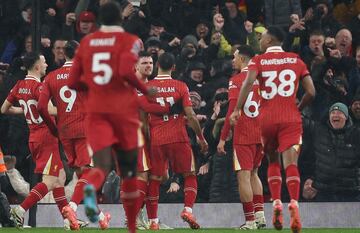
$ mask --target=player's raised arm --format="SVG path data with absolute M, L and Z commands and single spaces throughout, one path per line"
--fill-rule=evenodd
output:
M 314 99 L 315 95 L 315 88 L 312 79 L 310 75 L 306 75 L 302 80 L 301 82 L 302 86 L 305 91 L 305 93 L 302 98 L 299 104 L 298 103 L 298 108 L 301 112 L 305 106 L 309 105 L 312 100 Z

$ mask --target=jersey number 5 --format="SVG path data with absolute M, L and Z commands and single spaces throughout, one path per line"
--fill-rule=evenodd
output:
M 264 99 L 272 99 L 278 94 L 283 97 L 287 97 L 292 96 L 295 90 L 295 85 L 296 75 L 294 71 L 289 69 L 284 69 L 286 70 L 282 70 L 278 75 L 277 71 L 266 71 L 262 72 L 262 76 L 263 78 L 267 78 L 265 82 L 265 87 L 271 88 L 269 92 L 268 92 L 264 90 L 261 91 L 261 94 Z M 278 87 L 274 81 L 277 76 L 280 82 L 279 86 Z
M 101 72 L 103 74 L 100 74 L 96 75 L 93 79 L 96 84 L 100 85 L 104 85 L 108 84 L 111 80 L 113 73 L 111 66 L 106 62 L 110 61 L 111 57 L 109 52 L 102 52 L 100 53 L 96 53 L 93 55 L 92 62 L 92 66 L 91 70 L 93 73 L 97 73 Z

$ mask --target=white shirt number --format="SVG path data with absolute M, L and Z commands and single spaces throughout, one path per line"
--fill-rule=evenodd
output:
M 24 107 L 23 108 L 25 118 L 28 112 L 30 116 L 30 119 L 28 119 L 26 118 L 27 123 L 29 124 L 36 123 L 34 124 L 39 124 L 43 122 L 43 120 L 40 115 L 38 118 L 35 118 L 32 112 L 31 108 L 32 104 L 36 109 L 38 102 L 35 100 L 31 99 L 26 102 L 24 100 L 20 99 L 19 102 L 20 105 Z
M 103 74 L 99 75 L 101 74 L 96 75 L 93 79 L 96 84 L 100 85 L 104 85 L 108 84 L 111 80 L 113 73 L 112 69 L 110 65 L 105 62 L 108 61 L 112 58 L 111 57 L 109 52 L 103 52 L 101 53 L 96 53 L 93 55 L 92 64 L 92 72 L 95 73 L 102 72 Z
M 65 112 L 71 112 L 72 109 L 75 101 L 76 99 L 77 94 L 75 90 L 69 89 L 68 86 L 64 86 L 60 89 L 59 93 L 61 100 L 68 104 L 66 108 Z M 71 93 L 70 94 L 70 96 L 68 97 L 65 96 L 65 92 Z
M 253 96 L 253 91 L 251 91 L 248 96 L 244 105 L 243 110 L 246 116 L 251 117 L 249 118 L 254 118 L 258 116 L 259 114 L 259 103 L 255 102 L 257 101 L 252 100 Z M 252 107 L 256 110 L 253 111 L 250 111 L 250 107 Z
M 161 97 L 157 97 L 156 100 L 156 102 L 160 104 L 162 106 L 166 106 L 166 105 L 165 101 L 170 104 L 170 106 L 174 105 L 175 103 L 174 98 L 172 97 L 165 97 L 167 98 Z M 169 121 L 169 115 L 165 114 L 164 116 L 163 114 L 163 120 L 165 121 Z M 178 114 L 174 114 L 174 118 L 177 118 Z
M 265 82 L 265 86 L 270 88 L 270 89 L 269 93 L 264 90 L 261 91 L 261 94 L 264 99 L 272 99 L 274 98 L 276 94 L 278 94 L 283 97 L 287 97 L 292 96 L 295 90 L 295 85 L 296 75 L 294 71 L 289 69 L 284 69 L 286 70 L 282 70 L 278 75 L 276 71 L 266 71 L 262 72 L 262 76 L 263 78 L 267 78 Z M 280 82 L 279 86 L 276 86 L 276 83 L 273 81 L 277 78 L 277 76 Z

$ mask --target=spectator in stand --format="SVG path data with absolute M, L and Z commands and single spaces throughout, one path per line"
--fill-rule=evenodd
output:
M 354 126 L 349 115 L 347 105 L 338 102 L 330 107 L 328 117 L 321 122 L 316 122 L 305 119 L 303 124 L 304 130 L 304 137 L 310 138 L 314 149 L 314 153 L 312 159 L 314 167 L 305 182 L 303 190 L 303 197 L 308 200 L 325 201 L 360 201 L 360 176 L 358 171 L 360 163 L 360 129 Z
M 289 27 L 290 19 L 290 18 L 295 16 L 296 14 L 298 18 L 300 18 L 302 14 L 301 9 L 301 5 L 300 0 L 278 0 L 274 1 L 264 1 L 265 5 L 264 4 L 265 14 L 265 20 L 266 26 L 278 26 L 286 29 Z
M 348 93 L 349 92 L 350 97 L 355 95 L 356 92 L 360 90 L 359 88 L 360 86 L 360 44 L 356 49 L 355 58 L 356 62 L 356 66 L 355 66 L 352 68 L 350 70 L 348 74 L 349 89 Z
M 53 46 L 52 50 L 53 60 L 52 58 L 50 63 L 49 61 L 49 67 L 46 71 L 50 72 L 61 67 L 65 62 L 65 57 L 64 50 L 66 42 L 66 40 L 60 38 L 55 40 Z
M 65 23 L 63 26 L 63 32 L 62 34 L 66 40 L 74 40 L 79 41 L 86 35 L 96 30 L 96 19 L 95 14 L 89 11 L 82 11 L 77 19 L 75 13 L 71 12 L 67 14 L 66 13 L 66 18 Z
M 352 118 L 353 122 L 356 127 L 360 128 L 360 92 L 357 92 L 357 93 L 354 97 L 350 106 L 350 115 Z
M 320 57 L 324 57 L 324 52 L 323 48 L 325 40 L 325 38 L 324 34 L 320 31 L 314 31 L 310 34 L 309 41 L 309 45 L 302 49 L 301 53 L 301 57 L 309 69 L 311 70 L 311 64 L 313 60 L 316 56 Z
M 331 10 L 328 0 L 316 0 L 313 6 L 313 7 L 308 8 L 305 14 L 304 19 L 307 30 L 309 32 L 316 30 L 320 30 L 324 32 L 326 38 L 327 37 L 334 38 L 339 29 L 340 29 L 340 25 L 333 16 Z
M 240 44 L 244 44 L 246 43 L 246 39 L 247 33 L 245 29 L 244 24 L 246 17 L 244 13 L 239 11 L 238 6 L 239 1 L 235 0 L 226 0 L 224 5 L 220 4 L 220 12 L 221 14 L 224 18 L 224 26 L 223 31 L 224 35 L 228 41 L 232 44 L 236 41 L 240 42 Z

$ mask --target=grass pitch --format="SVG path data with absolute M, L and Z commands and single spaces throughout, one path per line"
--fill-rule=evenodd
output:
M 43 228 L 23 229 L 19 230 L 15 228 L 0 228 L 0 233 L 25 233 L 29 232 L 36 233 L 61 233 L 70 232 L 64 230 L 61 228 Z M 199 233 L 227 233 L 244 232 L 240 230 L 226 228 L 216 229 L 208 229 L 201 229 L 197 230 L 187 229 L 162 230 L 158 231 L 160 233 L 186 233 L 190 232 Z M 354 229 L 332 228 L 325 229 L 320 228 L 311 229 L 304 229 L 300 232 L 305 233 L 360 233 L 360 228 Z M 112 228 L 105 231 L 102 231 L 96 228 L 86 228 L 76 232 L 83 233 L 89 232 L 96 233 L 94 232 L 123 233 L 127 233 L 127 230 L 123 228 Z M 262 230 L 255 230 L 249 232 L 256 233 L 291 233 L 290 229 L 284 229 L 281 231 L 270 229 L 264 229 Z M 147 231 L 139 230 L 138 233 L 154 233 L 154 231 Z

